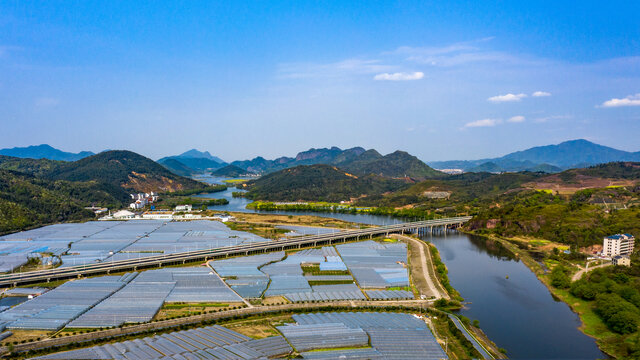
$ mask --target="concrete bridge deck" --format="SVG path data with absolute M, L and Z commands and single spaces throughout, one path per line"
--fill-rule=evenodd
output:
M 156 268 L 168 265 L 184 264 L 188 262 L 203 261 L 225 258 L 232 256 L 243 256 L 273 251 L 280 251 L 340 243 L 364 239 L 382 235 L 387 236 L 394 233 L 416 232 L 422 230 L 438 228 L 457 227 L 470 220 L 470 216 L 402 223 L 365 229 L 352 230 L 327 234 L 297 237 L 288 239 L 209 249 L 152 256 L 136 259 L 131 259 L 116 261 L 108 261 L 83 265 L 29 272 L 0 275 L 0 287 L 7 287 L 81 277 L 89 275 L 106 274 L 111 272 L 128 271 L 133 271 L 144 268 Z

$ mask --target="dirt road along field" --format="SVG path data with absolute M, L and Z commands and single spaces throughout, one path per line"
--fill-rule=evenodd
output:
M 412 276 L 414 277 L 414 283 L 418 287 L 420 292 L 428 298 L 430 297 L 450 299 L 448 294 L 438 280 L 431 260 L 431 256 L 429 246 L 422 241 L 409 236 L 395 234 L 390 237 L 397 239 L 407 241 L 410 246 L 410 252 L 419 254 L 418 258 L 412 256 L 413 260 L 411 263 Z M 419 262 L 415 262 L 416 258 L 420 259 Z

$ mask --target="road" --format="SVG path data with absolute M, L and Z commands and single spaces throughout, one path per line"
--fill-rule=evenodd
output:
M 467 216 L 397 224 L 371 228 L 345 231 L 337 233 L 296 237 L 282 240 L 261 242 L 210 249 L 159 255 L 140 258 L 115 261 L 108 261 L 91 264 L 28 272 L 0 275 L 0 286 L 14 286 L 101 274 L 118 271 L 135 271 L 141 268 L 161 267 L 167 265 L 185 264 L 186 262 L 205 261 L 233 256 L 239 256 L 257 254 L 272 251 L 280 251 L 340 243 L 375 236 L 412 231 L 421 228 L 461 225 L 472 218 Z
M 437 298 L 451 299 L 448 294 L 437 279 L 433 265 L 428 245 L 421 241 L 408 236 L 394 234 L 392 237 L 412 242 L 419 250 L 421 260 L 420 267 L 420 275 L 424 278 L 428 288 L 429 295 L 435 296 Z
M 593 270 L 597 268 L 600 268 L 612 265 L 612 263 L 608 262 L 610 263 L 607 263 L 590 267 L 588 267 L 588 263 L 586 268 L 582 268 L 576 273 L 572 276 L 572 282 L 581 279 L 581 278 L 584 274 L 585 273 Z

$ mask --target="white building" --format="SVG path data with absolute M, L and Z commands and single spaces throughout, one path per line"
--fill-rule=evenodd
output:
M 142 214 L 142 218 L 145 219 L 149 219 L 158 220 L 162 219 L 163 220 L 169 220 L 173 219 L 173 212 L 169 211 L 155 211 L 153 212 L 146 212 Z
M 175 211 L 180 212 L 187 212 L 192 211 L 192 205 L 179 205 L 175 207 Z
M 618 255 L 629 255 L 633 252 L 634 246 L 634 237 L 629 234 L 616 234 L 604 238 L 602 255 L 606 257 L 614 257 Z

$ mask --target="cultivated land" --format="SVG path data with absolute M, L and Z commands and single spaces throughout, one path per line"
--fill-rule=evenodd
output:
M 71 346 L 80 342 L 90 341 L 87 345 L 96 343 L 113 341 L 115 336 L 121 339 L 142 336 L 150 331 L 171 331 L 181 326 L 198 326 L 208 321 L 250 316 L 256 319 L 237 321 L 232 325 L 238 332 L 256 339 L 274 335 L 274 324 L 280 324 L 288 321 L 287 315 L 273 317 L 273 313 L 309 310 L 328 308 L 363 309 L 375 308 L 387 311 L 397 311 L 401 308 L 420 312 L 427 310 L 433 312 L 433 301 L 411 300 L 397 300 L 381 301 L 363 300 L 293 303 L 280 296 L 262 298 L 259 302 L 252 301 L 250 308 L 241 303 L 166 303 L 156 315 L 152 322 L 138 325 L 126 325 L 116 328 L 103 330 L 95 329 L 75 329 L 64 330 L 58 333 L 30 331 L 18 331 L 20 338 L 17 342 L 17 337 L 10 337 L 3 342 L 5 351 L 12 349 L 20 358 L 28 354 L 23 351 L 49 348 L 53 346 Z M 425 290 L 435 294 L 437 298 L 447 294 L 437 281 L 427 246 L 420 241 L 409 237 L 403 237 L 403 241 L 407 241 L 412 258 L 408 262 L 411 266 L 410 272 L 411 276 L 410 283 L 416 286 L 426 286 Z M 435 316 L 429 320 L 438 340 L 443 343 L 446 337 L 449 342 L 449 357 L 454 358 L 467 358 L 473 351 L 468 341 L 455 332 L 448 324 L 445 316 Z M 250 219 L 259 220 L 259 223 L 249 223 L 247 218 L 242 220 L 255 227 L 261 224 L 301 225 L 289 216 L 252 215 Z M 323 218 L 301 217 L 303 226 L 325 226 L 329 223 L 333 226 L 349 227 L 353 224 Z M 325 282 L 330 286 L 334 282 Z

